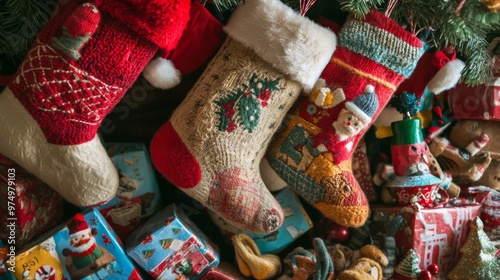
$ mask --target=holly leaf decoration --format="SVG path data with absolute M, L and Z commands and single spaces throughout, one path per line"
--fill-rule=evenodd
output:
M 241 95 L 242 97 L 243 91 L 240 89 L 232 92 L 226 97 L 219 99 L 216 103 L 220 106 L 219 115 L 220 120 L 219 123 L 219 127 L 218 127 L 220 131 L 225 131 L 232 132 L 236 127 L 235 117 L 236 103 Z
M 260 118 L 261 108 L 268 107 L 268 102 L 273 92 L 280 90 L 279 85 L 280 79 L 272 80 L 266 78 L 261 80 L 254 72 L 248 81 L 248 85 L 244 85 L 230 92 L 228 96 L 221 98 L 215 102 L 219 107 L 218 116 L 219 114 L 219 122 L 218 129 L 221 131 L 232 132 L 239 126 L 251 133 L 258 124 Z

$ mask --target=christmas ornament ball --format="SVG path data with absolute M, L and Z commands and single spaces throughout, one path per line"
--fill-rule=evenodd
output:
M 439 272 L 439 268 L 437 264 L 433 263 L 434 264 L 430 264 L 427 268 L 428 271 L 433 275 L 437 275 Z
M 349 238 L 350 234 L 349 232 L 349 228 L 343 226 L 336 223 L 332 221 L 329 221 L 325 229 L 325 234 L 326 238 L 329 243 L 341 243 L 346 242 Z
M 428 270 L 422 270 L 419 274 L 419 278 L 417 279 L 422 280 L 432 280 L 432 275 L 430 271 Z

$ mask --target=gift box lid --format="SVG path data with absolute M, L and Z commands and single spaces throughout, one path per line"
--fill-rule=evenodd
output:
M 145 213 L 150 215 L 161 207 L 161 202 L 159 188 L 153 169 L 152 162 L 147 147 L 142 143 L 106 143 L 105 145 L 107 152 L 119 173 L 120 179 L 120 183 L 116 196 L 106 203 L 97 207 L 99 209 L 105 209 L 136 197 L 145 197 L 148 201 L 143 205 Z

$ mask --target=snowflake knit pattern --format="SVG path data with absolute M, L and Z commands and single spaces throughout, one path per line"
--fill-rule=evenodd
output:
M 350 18 L 340 30 L 338 47 L 310 96 L 299 99 L 291 112 L 291 117 L 284 130 L 275 137 L 268 150 L 267 159 L 279 177 L 327 217 L 344 226 L 353 227 L 361 226 L 367 220 L 369 209 L 367 199 L 352 173 L 352 154 L 359 141 L 386 104 L 395 90 L 402 81 L 411 74 L 422 53 L 422 44 L 420 40 L 380 13 L 372 11 L 362 20 Z

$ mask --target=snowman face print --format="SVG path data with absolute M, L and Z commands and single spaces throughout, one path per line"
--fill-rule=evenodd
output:
M 365 122 L 357 116 L 352 112 L 344 108 L 340 112 L 337 120 L 332 124 L 335 129 L 337 134 L 342 141 L 347 138 L 355 135 L 361 132 L 366 126 Z

